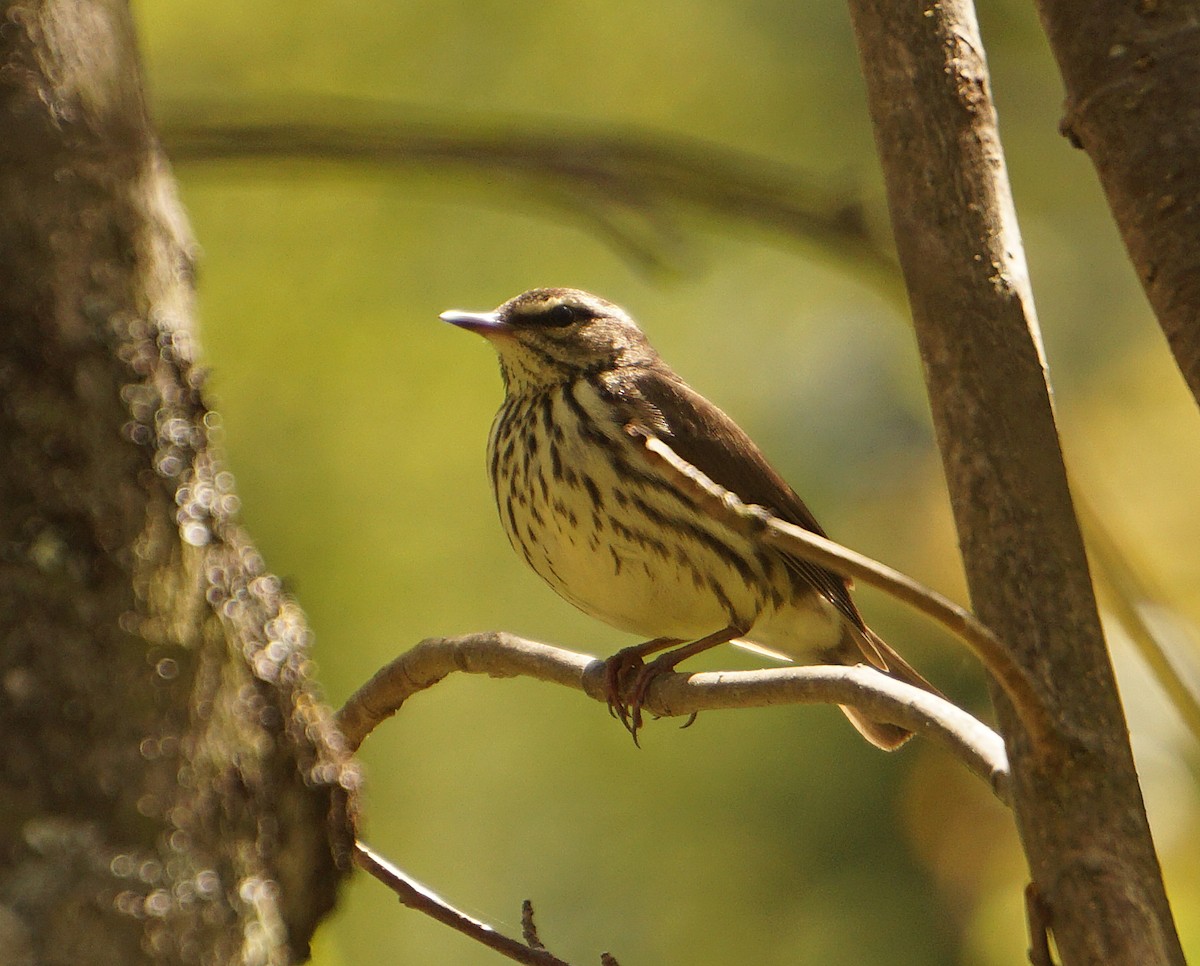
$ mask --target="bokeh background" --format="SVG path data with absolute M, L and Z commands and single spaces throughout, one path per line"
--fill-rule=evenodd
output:
M 497 627 L 602 655 L 631 642 L 561 603 L 509 550 L 494 515 L 482 451 L 502 387 L 489 346 L 436 320 L 446 307 L 485 308 L 536 284 L 584 286 L 629 307 L 676 370 L 748 428 L 837 539 L 966 599 L 911 332 L 896 298 L 837 254 L 710 218 L 683 216 L 662 268 L 651 271 L 540 200 L 458 170 L 247 162 L 178 165 L 182 194 L 203 252 L 200 280 L 201 337 L 246 522 L 273 570 L 287 578 L 311 619 L 324 690 L 335 706 L 393 655 L 424 637 Z M 917 742 L 891 757 L 867 747 L 829 707 L 706 714 L 687 732 L 668 721 L 650 724 L 639 752 L 601 706 L 543 684 L 457 678 L 421 695 L 366 743 L 368 842 L 462 908 L 517 934 L 521 898 L 534 899 L 543 938 L 558 955 L 585 964 L 609 949 L 625 964 L 1010 964 L 1024 961 L 1023 866 L 1008 814 L 939 750 Z M 153 110 L 166 123 L 201 105 L 232 100 L 351 115 L 359 97 L 396 117 L 689 136 L 748 152 L 860 200 L 886 237 L 886 218 L 848 17 L 839 0 L 708 0 L 533 2 L 136 0 Z M 1061 88 L 1030 3 L 994 0 L 980 10 L 1069 460 L 1079 489 L 1140 575 L 1162 594 L 1161 620 L 1187 630 L 1200 611 L 1200 422 L 1126 262 L 1087 160 L 1056 134 Z M 1186 948 L 1200 958 L 1200 754 L 1118 625 L 1110 633 L 1152 820 Z M 380 885 L 359 874 L 314 943 L 318 965 L 495 964 L 500 958 L 400 906 Z M 871 622 L 947 692 L 987 716 L 981 673 L 959 646 L 867 590 L 859 598 Z M 696 666 L 748 665 L 728 651 Z

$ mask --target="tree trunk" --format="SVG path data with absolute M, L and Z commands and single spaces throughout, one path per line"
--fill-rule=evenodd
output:
M 918 5 L 855 0 L 851 3 L 898 248 L 907 285 L 973 605 L 1029 672 L 1056 721 L 1061 741 L 1034 747 L 1002 694 L 993 689 L 1012 767 L 1015 814 L 1036 889 L 1066 966 L 1143 966 L 1183 963 L 1142 803 L 1121 706 L 1103 638 L 1059 449 L 1039 335 L 990 95 L 986 64 L 972 6 L 964 0 Z
M 0 576 L 0 949 L 10 963 L 286 963 L 299 960 L 348 863 L 355 773 L 310 686 L 305 621 L 232 520 L 237 500 L 208 443 L 212 417 L 204 405 L 190 328 L 193 248 L 170 176 L 147 121 L 129 11 L 121 0 L 30 0 L 0 4 Z

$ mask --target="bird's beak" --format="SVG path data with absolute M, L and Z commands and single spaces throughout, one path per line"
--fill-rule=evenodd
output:
M 511 330 L 511 326 L 501 319 L 500 315 L 497 311 L 478 313 L 468 312 L 457 310 L 450 310 L 441 314 L 440 318 L 444 321 L 487 337 L 504 334 Z

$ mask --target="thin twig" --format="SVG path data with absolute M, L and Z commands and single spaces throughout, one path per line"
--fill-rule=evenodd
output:
M 684 716 L 703 711 L 803 703 L 823 703 L 856 706 L 877 720 L 893 723 L 938 742 L 986 783 L 1001 802 L 1009 802 L 1008 767 L 1002 738 L 946 699 L 890 678 L 872 667 L 860 666 L 795 666 L 752 671 L 664 674 L 653 681 L 645 698 L 645 710 L 657 716 Z M 357 749 L 366 736 L 410 697 L 457 671 L 499 677 L 527 676 L 580 690 L 600 702 L 606 701 L 603 661 L 499 631 L 464 636 L 424 640 L 391 662 L 355 693 L 338 713 L 337 720 L 351 749 Z
M 570 964 L 554 956 L 543 947 L 535 948 L 497 932 L 491 927 L 470 917 L 446 903 L 433 892 L 413 880 L 360 842 L 355 845 L 355 863 L 394 891 L 402 904 L 447 925 L 471 939 L 496 951 L 514 961 L 532 966 L 570 966 Z
M 757 535 L 763 543 L 829 569 L 844 576 L 859 578 L 934 619 L 970 648 L 1009 695 L 1036 747 L 1044 750 L 1057 745 L 1056 725 L 1024 669 L 1017 664 L 1004 644 L 968 610 L 896 570 L 812 532 L 779 519 L 764 508 L 746 503 L 676 454 L 667 444 L 657 437 L 643 435 L 646 453 L 671 469 L 691 485 L 693 496 L 712 514 L 746 532 Z
M 1165 603 L 1167 596 L 1118 544 L 1117 539 L 1088 501 L 1080 497 L 1075 486 L 1075 500 L 1096 582 L 1104 590 L 1108 609 L 1125 630 L 1137 650 L 1195 738 L 1200 739 L 1200 653 L 1197 649 L 1194 625 L 1175 608 Z
M 544 943 L 540 939 L 534 917 L 532 901 L 526 898 L 522 903 L 522 936 L 526 945 L 534 949 L 545 949 Z

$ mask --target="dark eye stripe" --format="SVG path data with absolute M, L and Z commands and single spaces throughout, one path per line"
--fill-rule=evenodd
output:
M 573 324 L 593 318 L 595 314 L 592 310 L 584 306 L 563 302 L 538 310 L 522 312 L 513 319 L 514 324 L 529 328 L 546 328 L 550 329 L 565 328 Z

